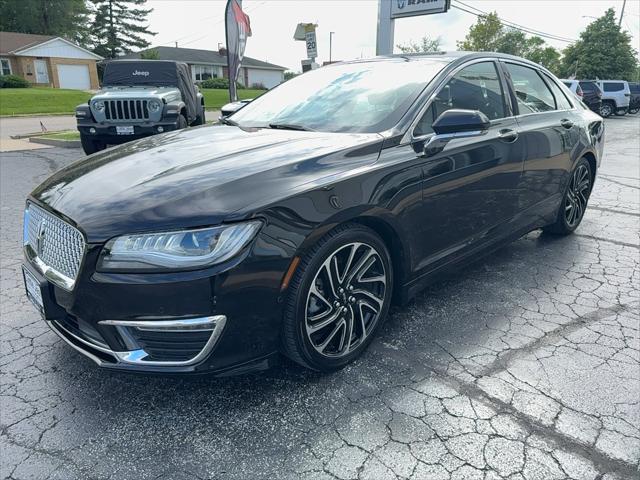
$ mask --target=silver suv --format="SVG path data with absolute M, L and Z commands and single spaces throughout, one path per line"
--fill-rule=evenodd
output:
M 600 108 L 600 115 L 605 118 L 615 113 L 617 115 L 624 115 L 627 113 L 629 106 L 631 93 L 628 82 L 623 80 L 595 80 L 594 82 L 599 86 L 603 93 L 602 96 L 602 104 Z
M 203 96 L 193 82 L 188 65 L 180 62 L 148 60 L 120 60 L 108 63 L 105 68 L 102 89 L 93 96 L 86 104 L 80 105 L 76 108 L 77 127 L 80 132 L 82 145 L 85 153 L 91 154 L 104 149 L 107 145 L 124 143 L 134 139 L 205 123 L 205 109 Z

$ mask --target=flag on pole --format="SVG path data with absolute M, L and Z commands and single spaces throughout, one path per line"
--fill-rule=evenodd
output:
M 242 10 L 242 0 L 228 0 L 225 13 L 226 27 L 226 38 L 230 101 L 234 102 L 238 100 L 237 93 L 236 83 L 238 79 L 247 39 L 251 34 L 250 19 Z

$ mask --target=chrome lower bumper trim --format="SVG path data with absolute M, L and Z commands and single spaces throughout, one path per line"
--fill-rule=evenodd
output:
M 141 349 L 126 351 L 114 351 L 83 339 L 75 335 L 58 323 L 54 321 L 49 322 L 52 330 L 66 342 L 75 349 L 100 365 L 108 363 L 83 348 L 82 345 L 114 357 L 114 363 L 120 363 L 129 365 L 178 367 L 194 365 L 206 359 L 215 346 L 222 333 L 226 324 L 226 316 L 222 315 L 213 316 L 192 319 L 133 321 L 109 320 L 99 321 L 103 325 L 114 326 L 119 329 L 125 327 L 156 331 L 185 331 L 189 332 L 198 331 L 211 331 L 211 335 L 202 350 L 195 356 L 188 360 L 180 361 L 169 361 L 145 360 L 149 355 L 145 350 Z M 80 345 L 73 342 L 77 341 Z M 67 335 L 74 340 L 69 339 Z

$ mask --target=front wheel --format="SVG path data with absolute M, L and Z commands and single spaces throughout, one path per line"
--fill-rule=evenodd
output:
M 283 343 L 284 353 L 299 364 L 314 370 L 328 372 L 340 369 L 358 357 L 367 347 L 387 315 L 392 292 L 393 275 L 390 257 L 386 246 L 376 233 L 364 226 L 357 224 L 346 224 L 335 229 L 325 236 L 300 262 L 291 284 L 283 322 Z
M 614 110 L 614 108 L 612 104 L 608 102 L 603 102 L 600 107 L 600 114 L 603 118 L 607 118 L 613 114 Z
M 634 107 L 629 109 L 628 112 L 630 114 L 637 114 L 640 110 L 640 106 L 634 106 Z
M 556 221 L 552 224 L 547 226 L 543 230 L 550 233 L 561 235 L 567 235 L 573 232 L 580 224 L 586 210 L 593 182 L 592 173 L 588 161 L 583 158 L 577 162 L 568 185 L 557 215 Z
M 81 134 L 80 136 L 81 144 L 85 154 L 90 155 L 97 152 L 105 149 L 107 145 L 102 141 L 98 140 L 91 136 Z

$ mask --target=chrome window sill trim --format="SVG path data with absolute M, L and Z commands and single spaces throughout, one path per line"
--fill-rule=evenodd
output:
M 75 284 L 75 280 L 72 279 L 59 272 L 42 261 L 34 250 L 29 244 L 24 244 L 24 252 L 25 256 L 30 263 L 35 266 L 39 273 L 43 275 L 48 280 L 54 284 L 68 291 L 72 290 Z

